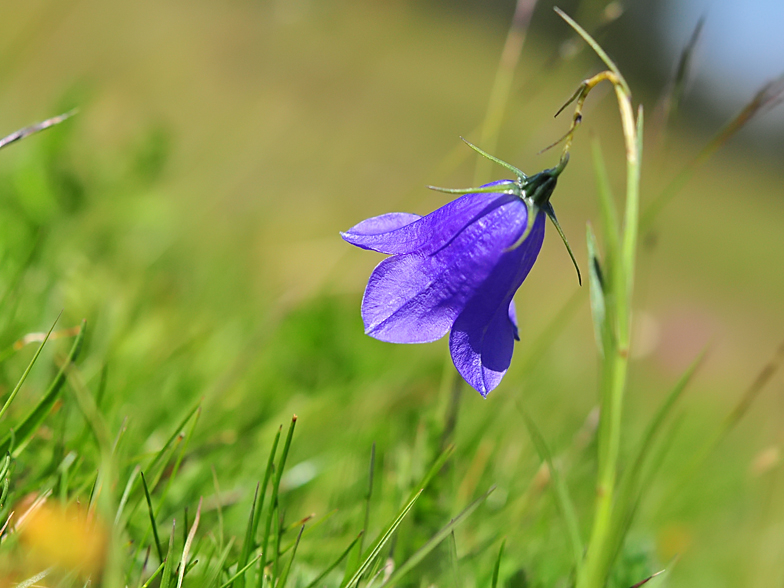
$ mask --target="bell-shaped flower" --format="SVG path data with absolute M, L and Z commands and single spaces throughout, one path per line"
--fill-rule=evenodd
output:
M 362 302 L 362 315 L 366 334 L 382 341 L 397 343 L 422 343 L 435 341 L 450 332 L 450 352 L 456 368 L 463 378 L 484 397 L 497 386 L 510 366 L 515 340 L 519 340 L 513 296 L 530 272 L 542 247 L 546 215 L 557 223 L 549 200 L 563 165 L 528 178 L 519 170 L 490 157 L 518 174 L 517 181 L 505 180 L 468 190 L 441 190 L 464 195 L 423 217 L 408 213 L 390 213 L 364 220 L 341 235 L 352 245 L 390 255 L 377 266 L 370 277 Z

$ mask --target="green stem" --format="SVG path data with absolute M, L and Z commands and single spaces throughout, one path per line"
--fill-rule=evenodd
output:
M 633 291 L 639 220 L 639 192 L 642 125 L 642 109 L 635 120 L 629 88 L 616 66 L 592 38 L 576 23 L 562 12 L 557 11 L 591 46 L 611 70 L 587 81 L 578 100 L 578 112 L 585 95 L 598 81 L 607 80 L 613 83 L 619 107 L 625 143 L 627 168 L 626 203 L 623 232 L 619 245 L 621 250 L 613 252 L 612 257 L 617 260 L 609 269 L 612 273 L 612 291 L 605 294 L 614 298 L 613 311 L 606 317 L 613 334 L 610 348 L 605 350 L 601 381 L 601 412 L 598 435 L 598 466 L 594 520 L 587 551 L 582 564 L 578 566 L 576 588 L 603 588 L 615 556 L 612 538 L 612 524 L 621 438 L 622 410 L 627 380 L 631 326 L 631 303 Z M 576 118 L 573 127 L 580 120 Z

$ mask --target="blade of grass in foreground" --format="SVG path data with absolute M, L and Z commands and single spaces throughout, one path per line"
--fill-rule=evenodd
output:
M 188 562 L 189 553 L 194 540 L 196 531 L 197 531 L 200 520 L 202 504 L 202 498 L 200 498 L 193 524 L 187 536 L 184 547 L 177 584 L 177 588 L 182 588 L 183 581 L 186 570 L 186 565 Z
M 315 588 L 316 585 L 333 570 L 344 560 L 358 542 L 363 533 L 361 532 L 349 545 L 334 562 L 304 588 Z
M 82 347 L 86 330 L 86 321 L 83 320 L 79 333 L 76 337 L 67 358 L 42 398 L 24 420 L 14 429 L 13 433 L 6 434 L 0 442 L 0 453 L 11 452 L 13 456 L 18 456 L 48 415 L 51 410 L 66 379 L 67 367 L 77 360 Z M 15 437 L 15 447 L 11 447 L 11 434 Z
M 261 554 L 260 554 L 250 562 L 240 569 L 224 583 L 220 585 L 220 588 L 227 588 L 235 581 L 240 577 L 244 575 L 246 571 L 250 569 L 261 557 Z
M 704 350 L 675 384 L 650 422 L 637 447 L 631 466 L 626 469 L 619 482 L 616 503 L 610 528 L 610 536 L 608 552 L 608 557 L 612 557 L 620 551 L 626 531 L 629 527 L 641 496 L 642 480 L 642 471 L 648 460 L 648 456 L 667 417 L 671 412 L 676 402 L 680 398 L 704 359 L 706 352 Z
M 154 511 L 148 486 L 143 472 L 140 472 L 140 474 L 144 491 L 144 495 L 147 503 L 149 516 L 156 549 L 159 557 L 159 561 L 163 562 L 164 558 L 156 524 Z
M 144 584 L 142 584 L 141 588 L 148 588 L 153 581 L 157 578 L 164 568 L 165 562 L 161 562 L 157 569 L 153 573 Z
M 37 360 L 44 346 L 48 340 L 60 316 L 59 314 L 42 341 L 33 357 L 9 396 L 0 410 L 0 420 L 2 418 L 12 403 Z
M 554 464 L 550 450 L 540 431 L 528 414 L 518 405 L 526 424 L 529 433 L 541 460 L 546 463 L 550 471 L 551 477 L 555 491 L 556 502 L 566 525 L 573 551 L 576 569 L 580 567 L 583 555 L 583 544 L 575 509 L 566 484 L 559 470 Z
M 261 566 L 262 572 L 259 578 L 259 587 L 263 586 L 264 580 L 264 569 L 271 560 L 267 557 L 270 533 L 272 529 L 273 518 L 277 510 L 278 504 L 278 498 L 280 483 L 290 447 L 297 420 L 297 416 L 293 415 L 282 452 L 280 462 L 275 472 L 270 503 L 268 508 L 263 538 L 262 541 Z M 277 557 L 277 538 L 276 540 L 275 554 Z
M 501 543 L 494 567 L 491 585 L 491 588 L 497 588 L 500 570 L 500 567 L 504 549 L 505 548 L 506 538 L 504 538 Z
M 304 530 L 306 525 L 302 525 L 293 548 L 291 556 L 288 563 L 284 569 L 276 585 L 276 588 L 285 588 L 286 584 L 297 550 L 300 541 Z
M 174 549 L 175 533 L 176 521 L 172 521 L 172 528 L 170 536 L 167 555 L 164 564 L 161 585 L 162 588 L 169 588 L 171 581 L 171 577 L 173 569 Z
M 462 578 L 460 574 L 455 534 L 454 533 L 454 528 L 449 535 L 449 552 L 450 566 L 452 571 L 454 584 L 455 588 L 462 588 Z
M 213 567 L 213 570 L 204 585 L 208 588 L 211 588 L 217 584 L 221 573 L 227 560 L 234 543 L 234 538 L 231 538 L 228 543 L 220 554 L 218 560 Z M 254 564 L 258 559 L 258 557 L 253 560 Z
M 373 481 L 375 466 L 376 445 L 374 441 L 371 447 L 371 451 L 368 480 L 368 490 L 365 499 L 365 510 L 363 526 L 363 534 L 360 535 L 358 551 L 361 553 L 363 549 L 363 538 L 369 527 L 370 513 L 370 505 L 373 489 Z
M 156 511 L 156 515 L 160 514 L 160 509 L 162 508 L 172 484 L 176 478 L 198 422 L 201 414 L 201 402 L 197 406 L 194 416 L 186 433 L 170 473 L 163 491 L 160 495 L 158 510 Z
M 0 149 L 22 139 L 58 124 L 76 114 L 77 110 L 75 109 L 35 124 L 25 127 L 10 134 L 0 139 Z
M 382 584 L 382 588 L 393 585 L 418 564 L 437 546 L 452 532 L 454 528 L 462 522 L 476 510 L 480 504 L 484 502 L 495 489 L 494 485 L 484 494 L 475 500 L 430 539 L 405 562 L 393 572 L 387 580 Z
M 423 491 L 421 488 L 403 507 L 397 516 L 387 527 L 370 548 L 369 552 L 349 580 L 341 584 L 341 588 L 352 588 L 357 585 L 363 575 L 378 556 L 386 543 L 387 543 L 399 526 L 413 507 Z
M 255 539 L 253 535 L 255 512 L 259 494 L 259 484 L 257 484 L 250 510 L 245 535 L 238 562 L 238 568 L 242 568 L 247 564 L 250 559 L 250 555 L 255 543 Z M 244 588 L 245 582 L 244 576 L 240 576 L 237 580 L 236 588 Z
M 260 488 L 260 498 L 256 505 L 256 510 L 254 511 L 253 526 L 253 530 L 252 534 L 254 541 L 257 535 L 258 526 L 260 521 L 266 496 L 267 488 L 273 470 L 274 460 L 276 453 L 282 430 L 282 424 L 278 429 L 273 442 L 268 459 L 263 479 Z

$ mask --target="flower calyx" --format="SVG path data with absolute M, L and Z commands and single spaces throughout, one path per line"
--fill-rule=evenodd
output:
M 544 212 L 554 225 L 566 248 L 577 273 L 578 283 L 582 283 L 580 270 L 572 250 L 558 221 L 550 200 L 556 186 L 558 178 L 565 168 L 569 160 L 569 152 L 564 152 L 557 166 L 543 171 L 529 177 L 520 169 L 491 155 L 462 137 L 461 138 L 468 146 L 482 156 L 504 167 L 515 174 L 516 179 L 498 182 L 479 187 L 463 189 L 454 189 L 428 186 L 428 188 L 438 191 L 453 194 L 484 193 L 500 193 L 514 195 L 521 199 L 525 204 L 528 212 L 526 228 L 518 240 L 507 250 L 511 251 L 522 245 L 528 237 L 540 212 Z

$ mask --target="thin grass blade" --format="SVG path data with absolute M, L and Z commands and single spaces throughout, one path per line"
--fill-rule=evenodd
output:
M 241 576 L 243 576 L 247 570 L 251 568 L 260 558 L 262 554 L 260 554 L 250 562 L 238 570 L 234 575 L 230 577 L 227 581 L 220 585 L 220 588 L 227 588 L 235 581 Z
M 164 558 L 156 523 L 154 511 L 148 486 L 143 472 L 140 472 L 144 494 L 147 503 L 149 516 L 156 549 L 159 557 L 159 561 L 163 562 Z
M 240 557 L 238 561 L 238 567 L 241 568 L 247 564 L 250 558 L 250 554 L 255 544 L 255 538 L 253 534 L 255 512 L 259 493 L 259 486 L 257 483 L 248 519 L 245 536 L 241 550 Z M 236 588 L 244 588 L 245 584 L 245 577 L 242 576 L 237 579 Z
M 48 415 L 55 403 L 62 387 L 65 382 L 68 366 L 76 361 L 82 348 L 86 331 L 86 321 L 83 320 L 79 333 L 76 337 L 67 358 L 41 399 L 28 415 L 18 426 L 14 428 L 13 433 L 6 434 L 0 442 L 0 453 L 11 451 L 13 456 L 18 456 Z M 15 437 L 14 447 L 11 449 L 11 435 Z
M 556 501 L 567 528 L 568 535 L 571 543 L 576 567 L 579 568 L 582 561 L 584 550 L 577 517 L 568 488 L 559 470 L 555 465 L 548 446 L 537 426 L 524 410 L 518 405 L 523 417 L 532 440 L 541 460 L 546 463 L 550 470 Z
M 332 564 L 328 567 L 304 588 L 315 588 L 321 581 L 324 578 L 340 564 L 352 550 L 358 542 L 363 533 L 360 533 L 349 545 Z
M 450 566 L 452 571 L 454 586 L 457 588 L 461 588 L 462 584 L 462 578 L 460 574 L 456 542 L 456 538 L 453 529 L 449 535 L 449 552 Z
M 144 584 L 142 584 L 141 588 L 148 588 L 151 584 L 158 576 L 163 570 L 165 562 L 161 562 L 157 569 L 153 573 Z
M 476 510 L 480 504 L 484 502 L 495 489 L 495 487 L 491 487 L 487 492 L 475 500 L 430 539 L 405 562 L 393 572 L 387 580 L 382 585 L 382 587 L 393 585 L 418 564 L 437 546 L 452 532 L 454 528 L 462 522 Z
M 184 577 L 187 570 L 186 569 L 190 552 L 200 520 L 202 504 L 203 500 L 200 497 L 193 524 L 191 527 L 184 545 L 183 552 L 178 579 L 177 584 L 177 588 L 182 588 Z
M 368 491 L 365 498 L 365 512 L 363 526 L 363 532 L 360 536 L 358 549 L 361 554 L 363 548 L 363 538 L 369 527 L 370 513 L 370 506 L 373 489 L 373 482 L 375 466 L 376 445 L 374 441 L 371 448 L 371 454 L 369 468 Z
M 389 540 L 410 511 L 420 496 L 423 490 L 421 488 L 403 507 L 397 516 L 387 527 L 370 548 L 369 552 L 360 564 L 358 568 L 348 581 L 341 584 L 341 588 L 352 588 L 357 585 L 363 575 L 378 556 L 385 545 Z
M 501 543 L 494 567 L 491 585 L 491 588 L 497 588 L 500 572 L 500 567 L 506 542 L 506 538 L 504 538 Z
M 61 311 L 40 344 L 36 352 L 6 401 L 0 410 L 0 420 L 2 418 L 17 395 L 20 389 L 30 372 L 33 366 L 36 362 L 43 348 L 53 331 L 63 311 Z
M 268 485 L 273 470 L 274 460 L 276 453 L 282 430 L 282 424 L 278 429 L 273 442 L 268 459 L 261 487 L 260 500 L 257 502 L 254 514 L 253 531 L 252 535 L 255 541 L 257 534 L 258 527 L 263 509 Z
M 201 414 L 201 403 L 198 404 L 194 417 L 191 421 L 179 450 L 163 491 L 160 495 L 160 499 L 157 514 L 160 514 L 160 510 L 163 506 L 164 502 L 173 483 L 177 476 L 180 467 L 186 453 Z
M 632 95 L 629 87 L 615 63 L 611 60 L 607 54 L 588 32 L 584 30 L 581 26 L 558 7 L 554 7 L 554 11 L 572 27 L 594 51 L 613 73 L 617 78 L 622 87 L 625 94 Z
M 262 541 L 261 566 L 263 570 L 270 559 L 267 557 L 270 533 L 272 529 L 273 518 L 277 509 L 280 483 L 293 436 L 297 420 L 297 416 L 293 415 L 287 434 L 282 451 L 280 462 L 275 473 L 275 477 L 273 482 L 272 493 L 266 519 L 264 533 Z M 263 579 L 264 575 L 262 571 L 260 585 L 263 585 Z M 277 548 L 274 553 L 277 554 Z
M 70 111 L 43 121 L 23 128 L 0 139 L 0 149 L 1 149 L 15 142 L 25 138 L 31 135 L 47 129 L 64 121 L 77 113 L 76 109 Z
M 234 538 L 232 538 L 221 552 L 212 569 L 213 570 L 205 583 L 205 588 L 210 588 L 217 585 L 219 580 L 220 574 L 224 567 L 234 543 Z M 254 560 L 257 561 L 258 557 Z
M 596 179 L 596 188 L 599 201 L 602 224 L 602 236 L 605 248 L 605 257 L 604 264 L 607 269 L 607 278 L 612 277 L 612 265 L 616 259 L 620 259 L 620 240 L 617 207 L 612 192 L 608 173 L 598 139 L 594 139 L 592 143 L 592 149 L 593 167 Z M 605 290 L 610 291 L 611 286 Z
M 302 537 L 303 532 L 305 528 L 305 525 L 302 525 L 293 548 L 291 557 L 283 572 L 277 582 L 276 588 L 285 588 L 286 584 L 297 550 L 300 541 Z
M 173 520 L 172 524 L 172 528 L 169 540 L 168 550 L 164 564 L 161 582 L 161 588 L 168 588 L 171 582 L 171 578 L 173 570 L 174 549 L 176 521 Z

